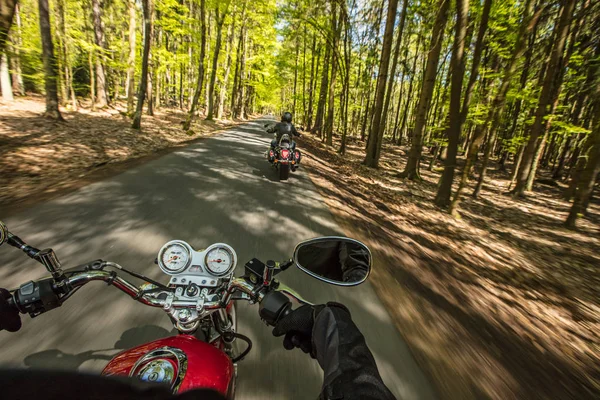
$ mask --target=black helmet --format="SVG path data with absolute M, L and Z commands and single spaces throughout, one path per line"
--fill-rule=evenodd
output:
M 281 122 L 286 122 L 291 123 L 292 121 L 292 114 L 289 112 L 284 112 L 281 119 L 283 121 Z

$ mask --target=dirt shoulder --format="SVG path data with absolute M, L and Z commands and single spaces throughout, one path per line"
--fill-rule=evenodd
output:
M 45 105 L 41 97 L 26 97 L 11 103 L 0 103 L 0 206 L 3 218 L 40 202 L 76 189 L 85 185 L 111 176 L 226 129 L 247 121 L 203 121 L 199 116 L 193 126 L 191 136 L 182 130 L 182 124 L 187 114 L 178 109 L 159 109 L 151 116 L 143 115 L 141 132 L 131 128 L 131 120 L 125 116 L 125 108 L 120 104 L 95 112 L 85 109 L 74 111 L 61 110 L 66 122 L 56 122 L 42 117 Z
M 304 162 L 313 180 L 340 224 L 351 236 L 365 241 L 373 251 L 375 259 L 372 282 L 420 364 L 431 377 L 443 399 L 583 399 L 600 397 L 600 235 L 600 205 L 592 203 L 590 219 L 582 222 L 578 233 L 562 228 L 569 204 L 560 199 L 559 188 L 539 188 L 526 200 L 518 202 L 502 194 L 508 183 L 504 174 L 494 173 L 478 200 L 463 200 L 460 219 L 453 218 L 432 205 L 439 173 L 423 171 L 424 183 L 416 183 L 395 177 L 406 161 L 404 149 L 385 145 L 380 169 L 373 170 L 360 165 L 364 155 L 362 141 L 351 144 L 345 158 L 324 147 L 318 139 L 306 134 L 299 146 L 305 150 Z

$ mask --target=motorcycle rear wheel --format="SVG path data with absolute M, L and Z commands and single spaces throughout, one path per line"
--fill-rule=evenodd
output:
M 279 175 L 280 181 L 283 181 L 288 179 L 289 178 L 290 168 L 288 164 L 280 164 L 279 169 Z

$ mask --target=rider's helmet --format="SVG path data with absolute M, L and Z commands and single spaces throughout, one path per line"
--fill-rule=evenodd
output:
M 281 119 L 282 122 L 286 122 L 291 123 L 292 121 L 292 114 L 289 112 L 284 112 Z

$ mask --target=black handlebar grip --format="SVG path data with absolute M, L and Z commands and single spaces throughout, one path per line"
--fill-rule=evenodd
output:
M 260 304 L 259 311 L 260 316 L 268 325 L 275 326 L 278 321 L 283 317 L 289 314 L 292 310 L 292 303 L 284 294 L 278 291 L 272 291 L 267 293 Z
M 33 247 L 28 245 L 21 239 L 17 236 L 10 233 L 8 235 L 7 243 L 12 246 L 19 249 L 23 250 L 30 258 L 35 258 L 38 253 L 39 253 L 39 249 L 37 249 Z

